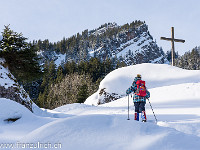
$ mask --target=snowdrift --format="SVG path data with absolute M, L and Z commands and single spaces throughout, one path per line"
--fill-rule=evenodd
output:
M 23 137 L 32 131 L 43 126 L 43 125 L 55 120 L 54 118 L 46 118 L 38 116 L 37 116 L 25 107 L 22 105 L 12 100 L 3 98 L 0 98 L 0 143 L 1 145 L 2 143 L 1 142 L 6 143 L 16 141 Z M 3 149 L 0 144 L 0 148 L 1 149 L 2 148 Z M 52 114 L 51 114 L 52 116 L 54 115 Z M 41 115 L 42 116 L 43 112 Z
M 132 120 L 128 121 L 124 119 L 124 116 L 108 115 L 84 115 L 82 116 L 78 116 L 63 120 L 50 123 L 38 129 L 31 133 L 22 140 L 21 143 L 36 143 L 40 140 L 40 143 L 46 143 L 48 140 L 49 146 L 53 149 L 58 149 L 53 146 L 60 146 L 59 149 L 66 150 L 103 150 L 101 149 L 110 150 L 153 150 L 176 149 L 187 150 L 192 148 L 198 149 L 200 145 L 200 139 L 195 136 L 191 135 L 186 135 L 173 129 L 166 128 L 157 126 L 154 124 L 148 123 L 146 124 L 137 122 Z M 40 150 L 45 150 L 45 148 L 40 148 Z M 189 140 L 191 142 L 184 143 Z M 23 148 L 19 149 L 22 150 Z
M 167 65 L 153 64 L 143 64 L 121 68 L 114 71 L 107 75 L 100 85 L 99 90 L 106 87 L 106 91 L 111 93 L 115 92 L 123 97 L 112 102 L 96 106 L 101 97 L 98 91 L 87 99 L 86 104 L 71 104 L 62 106 L 52 110 L 43 110 L 38 108 L 34 114 L 27 112 L 26 108 L 12 101 L 3 99 L 0 100 L 0 141 L 6 143 L 14 143 L 6 149 L 12 150 L 34 149 L 41 150 L 49 149 L 74 150 L 126 150 L 175 150 L 198 150 L 200 146 L 200 84 L 200 71 L 185 70 Z M 146 123 L 134 121 L 134 109 L 133 104 L 130 100 L 130 121 L 127 120 L 127 98 L 125 94 L 126 89 L 131 85 L 134 78 L 139 72 L 146 82 L 151 95 L 150 99 L 159 123 L 156 124 L 150 106 L 146 104 L 147 119 Z M 11 116 L 21 116 L 20 119 L 12 123 L 6 123 L 2 120 Z M 4 150 L 6 145 L 0 145 Z
M 131 85 L 134 79 L 137 74 L 141 74 L 142 75 L 142 79 L 146 81 L 146 85 L 149 90 L 155 88 L 159 88 L 165 86 L 169 86 L 186 83 L 198 83 L 200 80 L 200 71 L 198 70 L 186 70 L 175 67 L 165 64 L 138 64 L 140 65 L 135 65 L 118 69 L 113 71 L 106 76 L 100 84 L 99 89 L 98 91 L 86 100 L 85 104 L 93 105 L 97 105 L 99 101 L 104 101 L 103 96 L 99 94 L 101 89 L 105 89 L 106 92 L 110 93 L 114 93 L 121 96 L 121 97 L 125 97 L 126 91 Z
M 0 98 L 0 124 L 4 124 L 9 122 L 5 121 L 6 120 L 10 118 L 10 119 L 13 118 L 19 118 L 19 120 L 25 120 L 31 118 L 33 118 L 34 115 L 26 108 L 22 105 L 14 101 L 8 99 L 2 98 Z

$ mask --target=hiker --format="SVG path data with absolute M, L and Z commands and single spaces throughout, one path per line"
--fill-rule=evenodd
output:
M 145 81 L 141 80 L 141 75 L 139 74 L 137 74 L 137 78 L 136 76 L 133 82 L 131 87 L 127 89 L 126 93 L 127 95 L 133 92 L 134 92 L 133 100 L 135 108 L 135 120 L 139 121 L 139 113 L 141 113 L 141 117 L 143 122 L 146 122 L 147 118 L 146 117 L 145 109 L 146 99 L 150 97 L 150 93 L 149 92 L 146 88 L 145 83 Z

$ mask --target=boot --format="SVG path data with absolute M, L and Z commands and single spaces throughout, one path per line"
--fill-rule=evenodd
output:
M 141 118 L 142 118 L 142 122 L 146 122 L 147 120 L 146 116 L 146 112 L 144 111 L 142 111 Z
M 135 112 L 135 119 L 133 120 L 139 121 L 139 113 Z

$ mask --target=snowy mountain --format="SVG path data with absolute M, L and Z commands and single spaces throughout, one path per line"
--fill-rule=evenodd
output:
M 121 68 L 116 70 L 107 75 L 100 85 L 98 92 L 92 96 L 88 98 L 85 104 L 71 104 L 62 106 L 53 110 L 47 110 L 36 113 L 30 113 L 25 110 L 26 108 L 13 101 L 6 99 L 0 99 L 0 140 L 3 144 L 0 145 L 4 149 L 14 149 L 18 150 L 34 148 L 40 150 L 48 149 L 77 150 L 81 149 L 88 150 L 98 150 L 102 149 L 109 150 L 164 150 L 168 149 L 179 150 L 198 150 L 200 146 L 200 121 L 199 117 L 200 111 L 200 92 L 200 71 L 186 70 L 162 64 L 142 64 Z M 150 100 L 158 121 L 156 125 L 155 119 L 150 106 L 147 102 L 146 106 L 147 118 L 147 123 L 138 122 L 133 120 L 134 108 L 130 97 L 130 120 L 127 120 L 127 111 L 128 97 L 124 95 L 126 89 L 131 85 L 134 78 L 137 73 L 142 74 L 142 78 L 146 81 L 147 86 L 151 94 Z M 121 98 L 112 102 L 95 106 L 100 99 L 101 103 L 103 99 L 99 92 L 103 88 L 106 92 L 115 93 L 121 96 Z M 5 119 L 10 117 L 10 114 L 17 116 L 21 116 L 21 118 L 14 122 L 9 122 Z M 41 114 L 46 112 L 48 118 Z
M 60 59 L 61 54 L 63 62 L 70 61 L 80 62 L 81 61 L 86 61 L 91 58 L 96 57 L 102 60 L 104 60 L 108 58 L 113 60 L 116 64 L 119 60 L 122 64 L 123 61 L 126 65 L 130 65 L 144 63 L 164 63 L 167 61 L 164 53 L 162 49 L 158 47 L 157 43 L 153 39 L 153 38 L 150 34 L 148 27 L 144 22 L 138 21 L 134 21 L 134 22 L 120 26 L 115 23 L 107 23 L 103 25 L 96 29 L 88 31 L 88 30 L 83 31 L 82 34 L 76 33 L 78 34 L 68 38 L 64 38 L 60 41 L 56 43 L 51 43 L 47 40 L 43 41 L 36 41 L 35 44 L 38 49 L 38 53 L 41 58 L 43 58 L 41 64 L 48 60 L 49 61 L 53 60 L 58 62 Z
M 104 58 L 108 57 L 109 58 L 117 58 L 121 61 L 126 63 L 128 65 L 144 63 L 150 63 L 148 62 L 155 63 L 163 63 L 167 61 L 165 58 L 163 50 L 159 48 L 155 41 L 153 39 L 148 30 L 148 26 L 146 24 L 142 24 L 136 28 L 134 28 L 127 30 L 123 30 L 117 34 L 115 38 L 107 38 L 104 43 L 94 49 L 91 48 L 89 52 L 90 56 L 92 57 L 96 56 L 97 57 Z M 112 28 L 120 28 L 120 26 L 115 25 L 114 27 L 112 25 Z M 100 29 L 95 31 L 95 33 L 98 33 Z M 106 32 L 105 30 L 104 28 L 104 32 Z

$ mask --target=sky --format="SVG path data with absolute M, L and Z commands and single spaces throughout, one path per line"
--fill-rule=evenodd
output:
M 0 0 L 0 32 L 4 30 L 4 25 L 10 24 L 11 29 L 19 33 L 22 33 L 29 41 L 42 39 L 40 40 L 48 39 L 52 42 L 56 42 L 61 40 L 65 37 L 69 37 L 79 32 L 80 34 L 83 30 L 87 29 L 91 30 L 97 28 L 104 23 L 115 22 L 119 25 L 122 25 L 137 20 L 145 21 L 149 28 L 150 33 L 156 41 L 159 47 L 162 47 L 165 52 L 171 49 L 171 42 L 159 40 L 161 36 L 167 37 L 171 37 L 171 27 L 174 27 L 175 33 L 175 38 L 180 39 L 184 39 L 186 43 L 175 43 L 175 50 L 181 55 L 197 46 L 200 46 L 200 41 L 198 37 L 200 34 L 199 26 L 200 22 L 200 1 L 198 0 L 125 0 Z

